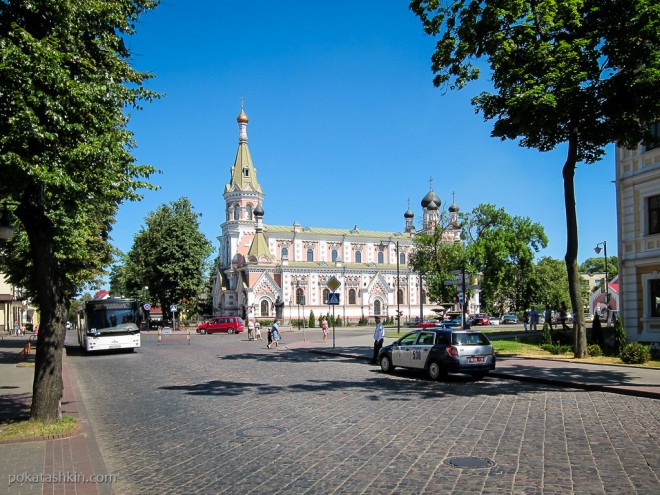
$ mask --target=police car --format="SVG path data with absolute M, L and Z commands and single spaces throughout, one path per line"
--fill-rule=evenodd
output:
M 467 373 L 479 380 L 495 369 L 496 359 L 493 348 L 489 340 L 482 332 L 456 329 L 424 329 L 408 333 L 390 345 L 383 346 L 379 353 L 379 363 L 382 371 L 388 373 L 399 367 L 426 370 L 431 378 L 435 380 L 450 373 Z

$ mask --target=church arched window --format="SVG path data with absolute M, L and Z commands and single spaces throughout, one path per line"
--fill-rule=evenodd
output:
M 239 205 L 235 205 L 234 208 L 234 220 L 240 220 L 240 207 Z
M 384 255 L 382 251 L 379 251 L 377 256 L 378 258 L 378 262 L 379 264 L 383 264 L 384 260 Z
M 375 300 L 374 303 L 374 315 L 379 316 L 381 315 L 381 301 L 379 300 Z
M 269 302 L 266 300 L 262 300 L 261 304 L 260 305 L 261 316 L 267 317 L 265 316 L 270 316 L 269 311 Z
M 398 262 L 402 265 L 405 265 L 406 263 L 406 258 L 405 253 L 400 253 L 399 255 L 400 261 Z
M 336 262 L 338 257 L 338 253 L 337 250 L 332 249 L 331 256 L 332 262 Z
M 309 248 L 308 250 L 307 248 L 307 261 L 314 261 L 314 254 L 313 249 Z
M 361 253 L 360 251 L 356 251 L 355 254 L 355 262 L 357 263 L 361 263 Z
M 350 289 L 348 294 L 349 304 L 356 304 L 356 293 L 355 289 Z
M 288 259 L 288 248 L 284 247 L 281 250 L 281 259 Z
M 253 209 L 252 205 L 248 205 L 246 209 L 246 217 L 248 220 L 252 220 L 253 218 Z

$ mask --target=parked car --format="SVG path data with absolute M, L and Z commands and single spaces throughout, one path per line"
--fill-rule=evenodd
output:
M 217 316 L 219 317 L 214 317 L 207 321 L 198 325 L 196 332 L 202 334 L 225 333 L 231 334 L 244 332 L 244 322 L 241 317 L 235 316 Z
M 379 363 L 382 371 L 388 373 L 394 370 L 398 366 L 408 368 L 426 370 L 432 379 L 437 379 L 450 373 L 470 373 L 474 378 L 480 379 L 487 375 L 489 371 L 494 370 L 496 365 L 496 358 L 493 347 L 487 337 L 482 332 L 454 329 L 428 329 L 410 332 L 400 338 L 392 344 L 382 347 L 379 353 Z
M 449 328 L 457 327 L 461 327 L 462 325 L 462 318 L 459 314 L 458 316 L 456 316 L 450 320 L 444 322 L 445 327 L 451 327 Z
M 489 320 L 489 325 L 500 325 L 500 319 L 497 317 L 490 317 Z
M 474 319 L 473 320 L 472 325 L 488 325 L 489 323 L 489 315 L 488 315 L 484 313 L 479 313 L 474 315 Z
M 520 322 L 519 321 L 518 317 L 514 314 L 506 314 L 502 316 L 501 320 L 501 324 L 517 324 Z

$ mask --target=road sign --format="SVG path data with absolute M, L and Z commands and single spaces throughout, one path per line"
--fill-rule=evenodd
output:
M 328 281 L 326 285 L 334 292 L 341 286 L 341 282 L 334 276 L 332 276 Z
M 339 299 L 340 301 L 339 293 L 334 293 L 334 292 L 328 294 L 328 305 L 338 305 L 340 304 Z
M 170 311 L 174 313 L 177 312 L 177 306 L 175 305 L 171 305 L 170 310 Z
M 461 281 L 457 280 L 447 280 L 443 282 L 445 286 L 446 285 L 461 285 Z
M 480 289 L 480 285 L 467 285 L 466 288 L 468 290 L 478 290 Z
M 149 311 L 151 309 L 151 305 L 147 303 L 143 305 L 143 309 L 146 311 Z

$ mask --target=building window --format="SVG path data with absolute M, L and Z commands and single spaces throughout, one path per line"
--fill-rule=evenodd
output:
M 382 251 L 380 252 L 378 252 L 378 262 L 379 264 L 383 264 L 384 262 L 384 256 Z
M 281 251 L 281 258 L 284 259 L 288 259 L 288 249 L 286 248 L 282 248 Z
M 323 292 L 323 304 L 327 304 L 329 295 L 329 291 L 328 289 L 324 289 Z
M 260 305 L 261 316 L 264 317 L 270 316 L 269 313 L 269 303 L 267 300 L 263 300 Z
M 356 293 L 355 289 L 350 289 L 348 294 L 349 304 L 353 304 L 352 305 L 356 304 Z
M 653 279 L 649 281 L 651 312 L 651 317 L 660 317 L 660 279 Z
M 360 251 L 356 251 L 355 254 L 355 262 L 357 263 L 361 263 L 361 253 Z
M 246 209 L 246 213 L 248 221 L 253 219 L 252 212 L 253 214 L 253 210 L 252 205 L 248 205 Z
M 375 300 L 374 303 L 374 315 L 376 316 L 380 316 L 381 314 L 381 304 L 380 300 Z
M 660 233 L 660 196 L 655 196 L 648 198 L 648 234 L 650 235 Z
M 237 205 L 235 205 L 234 210 L 234 220 L 240 220 L 240 207 Z
M 311 248 L 307 250 L 307 261 L 314 261 L 314 254 L 312 249 Z
M 304 295 L 303 293 L 303 289 L 299 288 L 296 291 L 296 303 L 300 305 L 304 305 L 305 303 Z
M 645 149 L 647 151 L 660 147 L 660 122 L 656 122 L 649 127 L 649 131 L 655 138 L 653 141 L 644 143 Z
M 331 258 L 332 262 L 336 262 L 338 257 L 338 253 L 337 250 L 332 250 L 331 254 Z
M 399 255 L 400 261 L 399 261 L 401 265 L 405 265 L 406 264 L 406 260 L 405 253 L 400 253 Z

